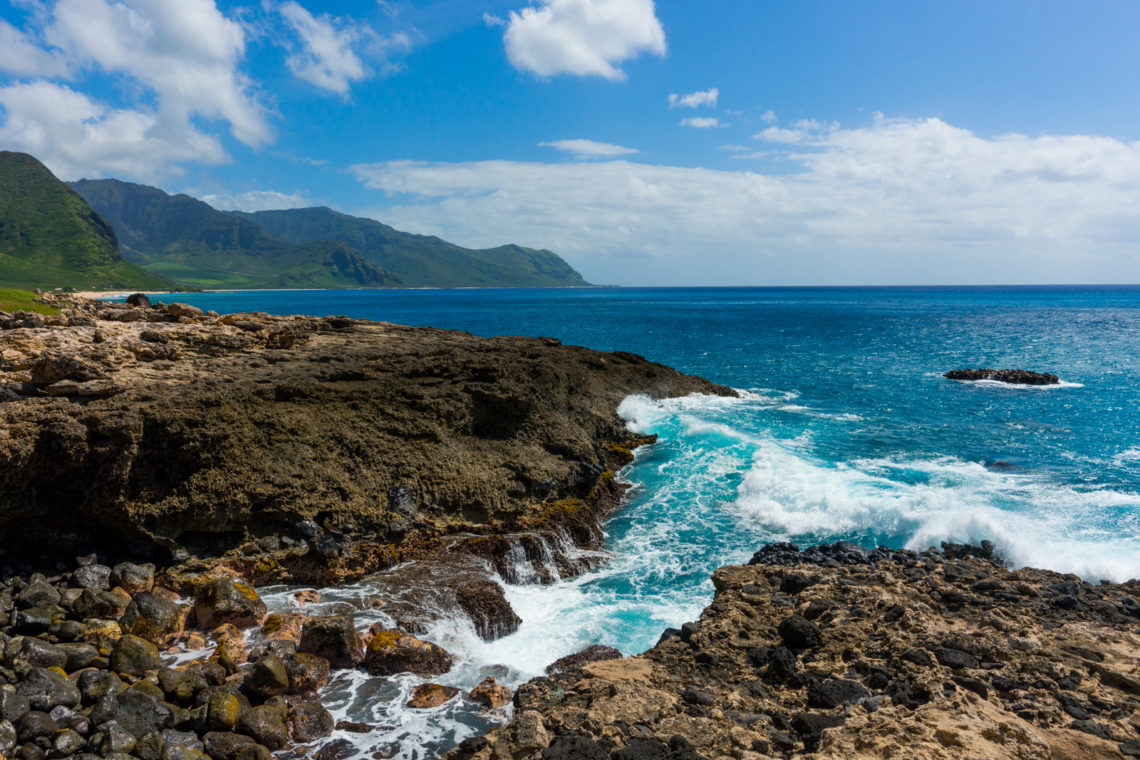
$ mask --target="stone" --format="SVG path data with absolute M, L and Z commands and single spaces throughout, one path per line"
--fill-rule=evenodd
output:
M 57 650 L 63 652 L 67 657 L 64 669 L 70 673 L 78 671 L 91 666 L 99 655 L 98 650 L 90 644 L 78 642 L 64 642 L 56 645 Z
M 394 675 L 398 673 L 408 672 L 420 675 L 438 675 L 448 672 L 452 665 L 452 657 L 444 650 L 435 644 L 421 640 L 398 629 L 382 629 L 375 633 L 369 642 L 363 663 L 366 670 L 373 675 Z
M 122 632 L 118 622 L 113 620 L 90 619 L 85 622 L 82 636 L 83 640 L 100 648 L 112 648 L 121 636 Z
M 28 697 L 30 706 L 33 710 L 48 711 L 59 705 L 72 708 L 78 706 L 81 700 L 79 689 L 68 680 L 58 669 L 34 668 L 16 687 L 17 694 Z
M 829 709 L 856 702 L 870 695 L 869 691 L 861 684 L 855 681 L 839 678 L 828 678 L 809 684 L 807 692 L 809 706 L 824 709 Z
M 360 638 L 356 630 L 352 616 L 341 615 L 311 618 L 304 623 L 298 651 L 316 655 L 326 660 L 333 669 L 353 668 L 363 660 L 363 653 Z
M 991 369 L 959 369 L 946 372 L 943 376 L 948 379 L 970 381 L 988 380 L 1013 384 L 1032 385 L 1050 385 L 1059 384 L 1060 380 L 1057 375 L 1046 373 L 1041 373 L 1018 369 L 995 370 Z
M 294 706 L 289 715 L 289 722 L 294 740 L 301 743 L 307 743 L 329 736 L 334 728 L 334 721 L 331 714 L 317 701 L 304 701 Z
M 144 675 L 147 671 L 156 670 L 162 666 L 161 658 L 157 646 L 143 638 L 129 634 L 123 634 L 115 644 L 111 657 L 110 666 L 115 672 L 138 676 Z
M 141 292 L 139 293 L 135 293 L 127 297 L 125 301 L 130 306 L 142 308 L 152 308 L 152 303 L 148 296 Z
M 820 630 L 818 626 L 800 615 L 794 614 L 780 623 L 778 630 L 780 636 L 786 646 L 793 651 L 813 648 L 820 645 L 822 638 Z
M 77 356 L 60 351 L 50 350 L 42 353 L 32 364 L 30 370 L 30 382 L 37 386 L 47 386 L 62 380 L 71 380 L 82 382 L 105 378 L 105 374 L 97 367 L 91 363 Z
M 143 591 L 135 594 L 120 619 L 120 626 L 124 632 L 146 639 L 157 644 L 167 641 L 182 631 L 182 612 L 177 604 L 147 591 Z
M 134 749 L 137 743 L 137 739 L 116 722 L 112 721 L 99 727 L 102 737 L 97 750 L 105 757 L 113 753 L 130 754 Z
M 195 595 L 194 611 L 198 628 L 209 629 L 228 623 L 240 628 L 261 625 L 267 616 L 267 608 L 254 589 L 242 581 L 229 578 L 220 578 L 204 584 Z
M 4 648 L 4 654 L 3 661 L 6 667 L 10 668 L 19 675 L 25 674 L 33 668 L 63 668 L 67 662 L 67 656 L 66 652 L 54 645 L 34 637 L 18 636 L 8 641 Z
M 468 696 L 473 700 L 488 709 L 497 709 L 510 703 L 512 695 L 511 691 L 498 683 L 494 677 L 489 676 L 472 689 Z
M 114 697 L 123 692 L 127 686 L 114 673 L 98 670 L 87 670 L 80 674 L 77 682 L 83 705 L 90 705 L 101 698 L 109 696 Z
M 116 721 L 138 739 L 151 732 L 159 732 L 171 726 L 173 715 L 172 710 L 153 695 L 145 693 L 135 686 L 118 695 L 119 709 L 116 714 Z
M 212 760 L 236 760 L 238 754 L 243 748 L 256 744 L 255 740 L 248 736 L 226 732 L 215 732 L 206 733 L 203 738 L 204 749 Z
M 60 592 L 52 586 L 42 580 L 36 580 L 28 585 L 13 598 L 19 608 L 27 608 L 46 607 L 59 604 L 61 599 Z
M 591 662 L 612 659 L 619 659 L 623 656 L 621 652 L 615 648 L 603 645 L 595 644 L 579 652 L 558 659 L 546 667 L 545 672 L 551 674 L 566 672 Z
M 218 732 L 231 730 L 237 724 L 241 711 L 241 704 L 237 697 L 231 693 L 220 688 L 213 688 L 208 691 L 206 703 L 206 726 L 208 731 Z
M 304 624 L 309 619 L 307 615 L 299 613 L 269 614 L 262 626 L 261 632 L 266 639 L 272 641 L 287 641 L 299 646 Z
M 265 746 L 274 751 L 281 749 L 288 743 L 288 729 L 281 711 L 270 705 L 262 705 L 245 710 L 238 719 L 237 730 L 253 738 L 256 742 Z
M 275 655 L 269 654 L 258 659 L 251 668 L 245 679 L 245 687 L 250 691 L 264 698 L 285 695 L 290 689 L 290 680 L 286 664 L 282 658 Z
M 99 589 L 85 588 L 72 606 L 72 611 L 79 617 L 85 619 L 117 619 L 124 613 L 131 600 L 129 596 L 123 590 L 118 588 L 108 591 Z
M 319 603 L 322 597 L 316 590 L 310 589 L 304 589 L 294 592 L 293 597 L 295 603 L 299 606 L 303 607 L 309 604 Z
M 417 686 L 406 705 L 415 709 L 428 709 L 440 706 L 459 694 L 459 689 L 434 683 L 428 683 Z
M 6 684 L 0 687 L 0 720 L 7 721 L 14 724 L 30 711 L 31 707 L 27 696 L 17 693 L 16 688 Z
M 285 663 L 289 681 L 288 694 L 302 694 L 312 691 L 317 691 L 327 684 L 330 673 L 330 665 L 328 661 L 319 656 L 303 652 L 297 652 L 283 658 Z
M 415 517 L 418 513 L 418 502 L 414 492 L 409 486 L 401 485 L 389 489 L 387 493 L 388 503 L 388 509 L 393 512 L 409 517 Z

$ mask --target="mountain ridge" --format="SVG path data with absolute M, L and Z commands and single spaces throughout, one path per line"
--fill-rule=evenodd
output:
M 69 185 L 112 224 L 125 258 L 175 281 L 202 288 L 375 287 L 540 287 L 589 286 L 580 274 L 553 252 L 508 245 L 490 249 L 467 249 L 436 237 L 403 232 L 375 220 L 347 215 L 326 207 L 253 212 L 221 211 L 184 193 L 172 195 L 154 187 L 117 180 L 82 180 Z
M 60 180 L 34 156 L 21 152 L 0 151 L 0 284 L 6 287 L 26 288 L 162 288 L 171 286 L 170 282 L 123 259 L 113 227 L 77 193 Z

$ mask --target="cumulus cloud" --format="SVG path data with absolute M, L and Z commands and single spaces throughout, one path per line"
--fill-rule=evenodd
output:
M 78 65 L 95 65 L 109 73 L 125 74 L 151 88 L 157 97 L 159 117 L 168 123 L 189 121 L 192 114 L 227 121 L 235 138 L 251 146 L 261 146 L 273 138 L 266 112 L 250 93 L 250 84 L 238 69 L 245 50 L 245 35 L 241 24 L 221 13 L 213 0 L 122 0 L 60 0 L 53 8 L 44 38 Z
M 283 193 L 275 191 L 259 190 L 232 194 L 221 194 L 213 193 L 201 195 L 200 199 L 217 209 L 227 211 L 244 211 L 249 212 L 310 207 L 315 204 L 305 195 L 300 193 Z
M 575 158 L 580 159 L 610 158 L 638 153 L 638 150 L 618 145 L 585 139 L 573 139 L 538 143 L 540 147 L 551 147 L 564 152 L 572 154 Z
M 214 164 L 226 161 L 226 154 L 217 138 L 203 133 L 186 122 L 166 123 L 154 112 L 136 109 L 112 109 L 64 85 L 41 81 L 0 86 L 0 105 L 7 115 L 0 127 L 0 144 L 36 155 L 58 176 L 66 180 L 104 176 L 125 176 L 156 179 L 179 173 L 175 165 L 182 160 Z
M 386 221 L 408 229 L 435 232 L 469 245 L 492 245 L 507 240 L 564 252 L 596 281 L 655 282 L 646 258 L 670 258 L 669 276 L 697 284 L 820 282 L 820 272 L 839 283 L 1137 281 L 1140 277 L 1140 212 L 1133 201 L 1140 190 L 1140 143 L 1095 136 L 1029 136 L 1014 134 L 985 138 L 937 119 L 877 120 L 859 128 L 828 127 L 780 150 L 794 171 L 776 174 L 637 164 L 625 160 L 554 164 L 501 161 L 461 163 L 390 162 L 355 166 L 352 170 L 365 185 L 402 200 L 374 212 Z
M 728 126 L 727 124 L 722 124 L 718 118 L 714 117 L 690 117 L 680 120 L 680 126 L 693 128 L 704 129 L 714 128 Z
M 508 58 L 515 68 L 545 77 L 563 74 L 583 76 L 599 76 L 612 80 L 625 79 L 620 63 L 646 53 L 662 56 L 666 53 L 665 33 L 656 15 L 653 0 L 537 0 L 540 4 L 509 13 L 504 38 Z
M 708 90 L 695 92 L 683 95 L 671 94 L 667 97 L 671 108 L 683 107 L 694 108 L 702 106 L 716 107 L 719 95 L 719 89 L 714 87 Z
M 301 50 L 287 57 L 287 65 L 296 76 L 320 88 L 341 94 L 347 93 L 352 82 L 364 79 L 367 74 L 364 64 L 352 48 L 359 39 L 359 32 L 352 27 L 340 24 L 327 13 L 318 18 L 296 2 L 286 2 L 278 7 L 278 11 L 302 43 Z
M 23 32 L 0 19 L 0 71 L 18 76 L 64 77 L 69 75 L 69 68 L 59 51 L 47 51 L 35 43 Z

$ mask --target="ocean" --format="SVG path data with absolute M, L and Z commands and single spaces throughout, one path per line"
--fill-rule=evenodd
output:
M 992 541 L 1008 562 L 1118 582 L 1140 575 L 1140 287 L 600 289 L 287 291 L 180 294 L 177 300 L 220 311 L 333 314 L 468 331 L 480 335 L 542 335 L 598 349 L 630 351 L 741 390 L 741 398 L 626 399 L 618 411 L 632 429 L 661 436 L 620 474 L 633 488 L 607 528 L 610 559 L 593 572 L 546 586 L 504 583 L 508 598 L 524 622 L 517 634 L 489 643 L 479 640 L 467 620 L 443 620 L 427 637 L 456 654 L 457 667 L 440 681 L 469 688 L 489 673 L 512 686 L 539 674 L 550 661 L 597 642 L 631 653 L 651 648 L 664 628 L 695 619 L 713 597 L 709 575 L 720 565 L 742 562 L 765 543 L 788 540 L 803 544 L 840 540 L 921 549 L 941 543 Z M 424 758 L 488 727 L 487 719 L 460 699 L 429 712 L 402 707 L 417 678 L 373 679 L 354 673 L 339 675 L 325 699 L 338 718 L 370 721 L 386 727 L 365 737 L 337 732 L 367 754 Z M 1060 375 L 1059 386 L 1027 387 L 945 380 L 945 370 L 976 367 L 1021 368 Z M 367 581 L 347 589 L 325 590 L 325 604 L 361 600 L 370 587 Z M 288 589 L 267 591 L 271 604 L 285 605 Z M 361 610 L 360 625 L 384 619 L 382 612 Z

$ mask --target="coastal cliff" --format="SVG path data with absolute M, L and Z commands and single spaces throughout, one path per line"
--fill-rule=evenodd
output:
M 56 317 L 0 316 L 0 376 L 0 450 L 0 529 L 7 550 L 47 545 L 62 548 L 109 539 L 163 555 L 219 553 L 252 541 L 295 543 L 317 531 L 397 541 L 416 531 L 422 539 L 463 530 L 500 533 L 573 512 L 628 458 L 633 438 L 614 412 L 624 395 L 636 392 L 660 396 L 734 392 L 624 352 L 605 353 L 534 338 L 479 338 L 465 333 L 338 318 L 276 317 L 263 314 L 206 315 L 184 304 L 156 307 L 82 302 Z

